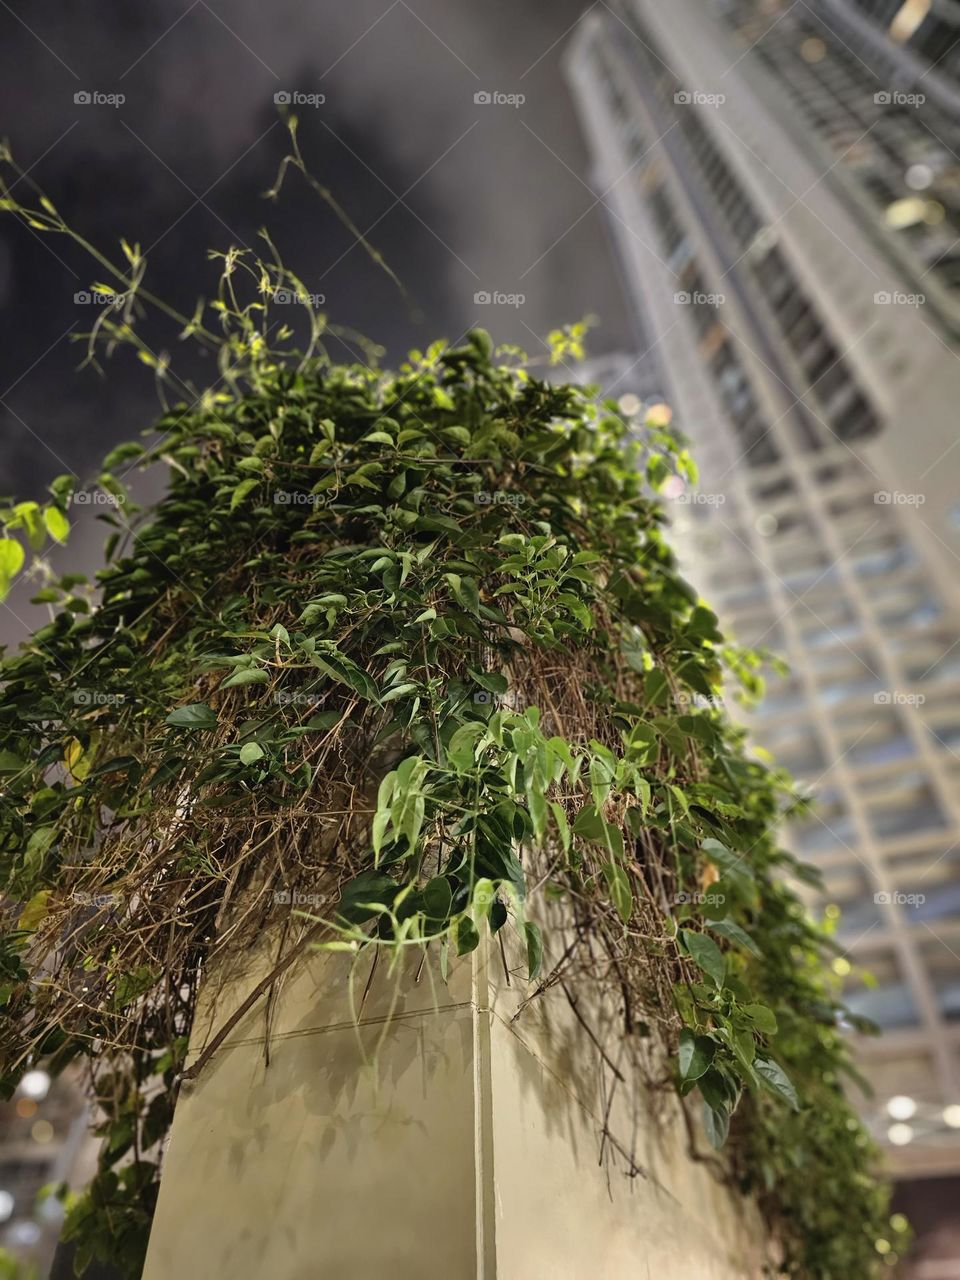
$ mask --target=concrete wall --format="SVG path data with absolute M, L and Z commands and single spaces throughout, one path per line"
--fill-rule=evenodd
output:
M 350 956 L 315 954 L 287 979 L 273 1004 L 268 1048 L 263 1007 L 247 1015 L 178 1102 L 144 1280 L 315 1280 L 329 1276 L 344 1280 L 539 1280 L 627 1280 L 740 1280 L 759 1275 L 764 1233 L 749 1206 L 727 1194 L 705 1165 L 689 1160 L 669 1102 L 663 1127 L 651 1122 L 648 1098 L 627 1072 L 610 1099 L 611 1070 L 598 1067 L 598 1052 L 557 987 L 512 1018 L 528 989 L 518 972 L 507 986 L 498 948 L 493 948 L 489 977 L 485 952 L 456 963 L 444 984 L 433 959 L 410 954 L 394 974 L 381 958 L 359 1019 L 356 1014 L 371 962 L 365 956 L 350 976 Z M 257 978 L 256 972 L 209 992 L 195 1034 L 195 1051 Z M 601 1132 L 607 1111 L 609 1131 L 601 1162 Z M 633 1151 L 640 1170 L 632 1173 L 625 1154 Z

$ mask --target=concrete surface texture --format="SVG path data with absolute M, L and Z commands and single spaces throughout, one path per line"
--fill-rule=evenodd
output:
M 393 1280 L 628 1280 L 747 1280 L 760 1275 L 766 1243 L 754 1208 L 724 1188 L 707 1163 L 690 1159 L 686 1134 L 668 1091 L 655 1108 L 627 1059 L 617 1023 L 598 1003 L 585 1006 L 578 987 L 578 1017 L 558 985 L 517 1011 L 530 990 L 520 964 L 494 944 L 453 963 L 445 983 L 435 956 L 409 952 L 393 971 L 382 954 L 365 996 L 372 957 L 315 952 L 289 972 L 266 1010 L 263 1001 L 242 1018 L 193 1082 L 184 1085 L 173 1126 L 144 1279 L 363 1280 L 386 1274 Z M 266 943 L 242 974 L 208 980 L 191 1050 L 193 1057 L 273 962 Z M 578 1019 L 595 1020 L 588 1035 Z

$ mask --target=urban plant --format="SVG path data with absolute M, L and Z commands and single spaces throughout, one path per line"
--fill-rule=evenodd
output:
M 280 971 L 311 947 L 429 951 L 442 969 L 502 930 L 520 937 L 530 998 L 598 983 L 618 1009 L 623 1040 L 654 1048 L 685 1111 L 693 1149 L 762 1207 L 781 1255 L 776 1275 L 821 1280 L 880 1275 L 901 1244 L 872 1145 L 845 1095 L 852 1070 L 830 936 L 806 914 L 795 886 L 817 876 L 782 847 L 782 821 L 802 803 L 787 777 L 754 754 L 729 711 L 736 696 L 761 696 L 763 658 L 726 642 L 710 607 L 677 569 L 659 491 L 670 477 L 695 485 L 695 463 L 663 415 L 635 423 L 587 388 L 538 376 L 540 365 L 478 330 L 414 353 L 395 370 L 380 369 L 369 346 L 348 363 L 333 359 L 327 320 L 269 242 L 262 257 L 235 249 L 224 255 L 218 296 L 177 323 L 218 355 L 219 380 L 195 395 L 173 395 L 144 439 L 114 448 L 94 481 L 110 536 L 95 580 L 49 568 L 49 549 L 68 540 L 76 476 L 55 479 L 47 502 L 11 502 L 1 509 L 0 588 L 29 571 L 51 619 L 0 663 L 0 872 L 2 876 L 0 1062 L 7 1095 L 30 1066 L 84 1072 L 103 1140 L 97 1177 L 68 1207 L 64 1236 L 76 1242 L 78 1275 L 97 1257 L 134 1278 L 141 1270 L 178 1086 L 203 1069 L 229 1025 L 186 1065 L 192 1018 L 203 973 L 223 954 L 242 955 L 269 928 L 282 928 Z M 163 393 L 175 385 L 168 361 L 141 338 L 137 316 L 154 302 L 136 246 L 118 264 L 91 248 L 119 305 L 99 310 L 88 350 L 129 346 L 154 370 Z M 42 233 L 77 237 L 45 196 L 27 206 L 4 185 L 3 206 Z M 129 497 L 128 473 L 163 467 L 165 494 L 144 512 Z M 553 371 L 581 355 L 581 326 L 549 335 Z M 273 296 L 280 289 L 302 298 L 302 337 Z M 564 918 L 564 947 L 550 932 L 553 917 Z

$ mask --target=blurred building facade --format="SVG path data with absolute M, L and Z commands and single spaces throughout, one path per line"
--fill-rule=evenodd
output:
M 66 1187 L 74 1190 L 86 1184 L 95 1172 L 98 1142 L 90 1134 L 90 1112 L 82 1082 L 70 1069 L 54 1079 L 41 1069 L 26 1071 L 12 1099 L 0 1104 L 0 1248 L 23 1263 L 23 1276 L 48 1276 L 64 1219 L 64 1203 L 53 1189 Z
M 657 373 L 701 464 L 700 492 L 675 494 L 676 522 L 695 578 L 740 641 L 785 654 L 792 676 L 774 684 L 753 726 L 755 738 L 819 795 L 817 814 L 790 834 L 793 847 L 820 865 L 849 969 L 848 1001 L 888 1033 L 857 1045 L 878 1094 L 868 1118 L 903 1175 L 960 1171 L 960 485 L 960 354 L 960 29 L 926 3 L 763 0 L 618 0 L 587 13 L 568 52 L 567 69 L 594 162 L 594 182 L 610 217 L 626 288 L 642 316 Z M 857 978 L 862 965 L 877 977 L 874 987 Z

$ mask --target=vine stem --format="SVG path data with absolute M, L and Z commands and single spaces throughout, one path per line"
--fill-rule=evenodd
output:
M 290 966 L 328 925 L 324 922 L 320 922 L 308 931 L 300 942 L 286 954 L 262 980 L 257 984 L 240 1005 L 226 1020 L 200 1053 L 195 1063 L 181 1073 L 180 1084 L 196 1079 L 202 1069 L 225 1040 L 231 1031 L 273 984 Z

